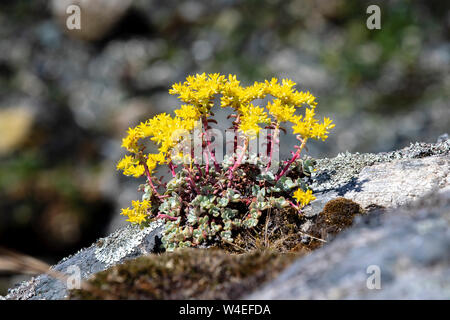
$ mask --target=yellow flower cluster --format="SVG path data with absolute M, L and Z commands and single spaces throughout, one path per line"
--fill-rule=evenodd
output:
M 122 147 L 126 148 L 129 152 L 136 153 L 140 152 L 139 151 L 139 146 L 138 144 L 139 140 L 145 137 L 145 135 L 141 127 L 142 126 L 138 126 L 134 128 L 129 128 L 127 132 L 127 136 L 122 140 Z
M 203 73 L 188 77 L 184 83 L 175 84 L 168 93 L 178 95 L 181 100 L 189 104 L 184 106 L 176 113 L 178 117 L 197 120 L 203 116 L 207 117 L 214 103 L 215 96 L 221 94 L 221 107 L 233 107 L 241 117 L 240 131 L 252 139 L 260 130 L 259 124 L 265 124 L 270 123 L 267 113 L 260 108 L 251 106 L 251 102 L 257 99 L 262 99 L 269 95 L 274 98 L 272 102 L 268 102 L 267 109 L 277 124 L 284 122 L 292 122 L 295 134 L 300 134 L 304 139 L 311 138 L 326 140 L 328 130 L 334 127 L 330 119 L 325 118 L 323 123 L 319 123 L 314 117 L 314 110 L 317 104 L 313 95 L 308 92 L 299 92 L 294 88 L 296 83 L 288 79 L 282 79 L 281 83 L 275 78 L 261 82 L 256 82 L 252 85 L 245 87 L 241 86 L 235 75 L 224 76 L 216 73 L 207 75 Z M 303 117 L 295 115 L 296 109 L 305 104 L 308 105 L 307 114 Z
M 134 128 L 129 128 L 127 137 L 123 138 L 122 145 L 134 156 L 127 156 L 119 162 L 117 169 L 122 170 L 125 175 L 140 177 L 145 173 L 145 165 L 147 165 L 150 175 L 157 165 L 169 162 L 169 151 L 179 142 L 179 138 L 185 131 L 190 132 L 197 126 L 200 119 L 208 117 L 216 96 L 221 95 L 221 107 L 233 107 L 240 117 L 239 130 L 251 140 L 261 131 L 261 124 L 271 124 L 270 114 L 273 118 L 277 128 L 281 122 L 292 122 L 293 133 L 299 135 L 304 139 L 312 138 L 324 140 L 328 137 L 329 130 L 335 126 L 329 118 L 325 118 L 321 124 L 315 117 L 315 108 L 317 104 L 313 95 L 308 92 L 299 92 L 293 87 L 297 84 L 288 79 L 284 79 L 280 82 L 274 78 L 269 81 L 257 82 L 249 86 L 241 86 L 235 75 L 224 76 L 217 73 L 208 75 L 204 73 L 193 76 L 188 76 L 185 82 L 174 84 L 168 92 L 173 95 L 177 95 L 185 104 L 175 111 L 175 117 L 162 113 Z M 138 141 L 145 138 L 149 138 L 159 146 L 158 154 L 146 156 L 142 155 L 143 147 Z M 274 99 L 266 105 L 268 113 L 262 107 L 254 106 L 251 102 L 257 99 L 262 99 L 269 95 Z M 296 110 L 304 104 L 308 106 L 305 110 L 305 115 L 296 115 Z M 180 154 L 180 158 L 189 156 Z
M 299 92 L 292 88 L 297 84 L 287 79 L 283 79 L 281 85 L 275 78 L 270 81 L 266 81 L 266 92 L 276 98 L 271 102 L 268 103 L 267 108 L 269 112 L 275 119 L 278 123 L 285 122 L 291 122 L 293 125 L 293 133 L 301 135 L 303 139 L 313 138 L 325 140 L 328 136 L 327 135 L 334 126 L 329 118 L 325 118 L 322 124 L 315 117 L 315 108 L 317 104 L 313 95 L 308 92 Z M 304 104 L 308 105 L 310 107 L 305 109 L 305 116 L 295 114 L 297 108 Z
M 187 121 L 196 121 L 200 119 L 201 115 L 199 109 L 192 105 L 185 105 L 187 104 L 183 105 L 178 109 L 174 111 L 177 117 L 181 118 Z
M 261 99 L 265 97 L 265 84 L 263 83 L 255 82 L 253 85 L 245 87 L 240 86 L 240 82 L 237 80 L 235 75 L 230 75 L 227 82 L 224 83 L 222 88 L 221 107 L 231 107 L 237 111 L 241 108 L 241 106 L 247 105 L 251 102 L 256 99 Z
M 312 191 L 311 190 L 307 190 L 305 193 L 301 188 L 298 188 L 294 193 L 294 197 L 301 206 L 302 207 L 306 206 L 308 204 L 312 201 L 316 199 L 316 197 L 312 195 Z
M 226 81 L 226 77 L 217 73 L 208 75 L 204 74 L 198 74 L 194 76 L 188 76 L 185 82 L 174 84 L 169 91 L 169 94 L 174 95 L 178 95 L 180 100 L 184 102 L 192 105 L 197 108 L 202 115 L 207 115 L 214 104 L 215 95 L 221 93 L 222 86 Z
M 267 110 L 268 108 L 270 114 L 279 122 L 286 122 L 291 120 L 296 110 L 294 105 L 291 105 L 283 104 L 282 100 L 278 99 L 276 99 L 272 102 L 274 103 L 268 102 L 267 106 Z
M 117 164 L 117 170 L 122 170 L 124 175 L 131 176 L 138 178 L 142 176 L 144 174 L 145 170 L 144 166 L 140 164 L 139 160 L 134 158 L 133 156 L 127 155 Z
M 148 212 L 151 208 L 151 202 L 148 200 L 143 200 L 142 202 L 136 201 L 132 201 L 132 209 L 128 208 L 124 209 L 121 210 L 121 215 L 127 216 L 129 218 L 126 220 L 133 224 L 140 224 L 145 221 L 148 215 Z
M 329 131 L 327 131 L 331 129 L 335 126 L 330 118 L 324 117 L 323 123 L 319 123 L 315 116 L 315 108 L 306 108 L 304 116 L 300 115 L 299 116 L 293 115 L 290 121 L 293 123 L 293 133 L 301 135 L 305 139 L 309 138 L 320 139 L 323 141 L 327 139 Z
M 240 110 L 241 114 L 239 130 L 251 139 L 255 138 L 258 134 L 261 129 L 261 127 L 257 124 L 261 123 L 270 124 L 270 120 L 267 114 L 264 109 L 258 106 L 254 106 L 251 104 L 241 106 Z
M 194 106 L 184 105 L 179 109 L 174 112 L 178 115 L 173 117 L 165 113 L 160 114 L 128 130 L 128 135 L 122 141 L 122 147 L 124 147 L 133 154 L 125 156 L 117 165 L 117 170 L 122 170 L 125 175 L 140 178 L 145 172 L 145 166 L 147 166 L 150 175 L 158 164 L 162 164 L 167 163 L 170 156 L 169 152 L 178 142 L 180 137 L 187 132 L 191 131 L 197 125 L 198 113 Z M 159 153 L 144 155 L 143 152 L 144 146 L 139 143 L 140 139 L 148 138 L 157 144 Z

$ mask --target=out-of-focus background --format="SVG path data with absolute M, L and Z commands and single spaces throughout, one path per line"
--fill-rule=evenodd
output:
M 118 215 L 119 209 L 137 196 L 137 181 L 121 177 L 114 167 L 121 156 L 120 141 L 127 128 L 160 112 L 169 112 L 180 104 L 167 91 L 172 83 L 182 81 L 189 74 L 205 72 L 234 73 L 246 84 L 272 77 L 288 77 L 299 84 L 300 90 L 309 90 L 318 97 L 318 114 L 332 117 L 337 125 L 327 142 L 311 144 L 309 151 L 312 156 L 333 156 L 340 152 L 381 152 L 403 147 L 414 141 L 434 142 L 438 136 L 450 129 L 450 109 L 448 103 L 450 92 L 450 17 L 448 1 L 419 0 L 415 1 L 307 0 L 190 0 L 184 1 L 162 0 L 2 0 L 0 6 L 0 244 L 54 263 L 123 224 L 124 220 Z M 67 8 L 71 3 L 81 6 L 81 30 L 66 30 Z M 367 30 L 367 6 L 377 4 L 381 9 L 381 30 Z M 21 278 L 4 274 L 0 279 L 0 294 Z

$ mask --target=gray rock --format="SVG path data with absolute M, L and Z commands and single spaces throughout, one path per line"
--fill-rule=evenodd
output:
M 297 260 L 277 278 L 247 297 L 247 299 L 450 299 L 450 187 L 429 194 L 414 204 L 388 211 L 375 223 L 367 223 L 374 219 L 369 216 L 360 220 L 354 227 L 341 234 L 332 242 L 302 259 Z M 367 283 L 374 284 L 372 277 L 378 268 L 380 274 L 380 289 L 367 287 Z
M 90 275 L 104 270 L 113 265 L 121 263 L 126 260 L 138 257 L 155 251 L 157 240 L 162 230 L 162 221 L 158 221 L 145 228 L 141 229 L 136 226 L 128 226 L 119 229 L 107 237 L 99 239 L 98 241 L 89 247 L 81 250 L 77 253 L 64 259 L 51 268 L 57 271 L 71 275 L 73 266 L 77 266 L 80 271 L 81 279 L 87 279 Z M 66 284 L 47 275 L 40 275 L 22 283 L 8 292 L 6 299 L 64 299 L 67 294 Z
M 370 154 L 358 154 L 342 153 L 331 159 L 326 158 L 317 160 L 317 170 L 312 176 L 313 182 L 311 186 L 317 199 L 304 209 L 306 216 L 312 217 L 321 212 L 326 202 L 338 196 L 346 197 L 360 203 L 363 207 L 374 204 L 386 207 L 396 207 L 415 200 L 432 190 L 440 188 L 449 183 L 449 165 L 450 139 L 435 144 L 419 143 L 412 144 L 406 148 L 388 153 Z
M 449 134 L 447 133 L 443 133 L 445 134 L 440 135 L 437 140 L 437 143 L 444 142 L 448 140 L 449 140 Z

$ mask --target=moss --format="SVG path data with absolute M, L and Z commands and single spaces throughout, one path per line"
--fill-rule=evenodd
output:
M 351 200 L 341 197 L 329 201 L 318 216 L 310 230 L 310 234 L 314 237 L 319 239 L 326 240 L 333 237 L 343 230 L 351 226 L 356 215 L 365 213 L 362 207 L 357 203 Z M 312 239 L 308 246 L 312 249 L 322 246 L 324 242 L 316 239 Z
M 338 198 L 328 202 L 321 213 L 321 215 L 325 220 L 326 223 L 334 226 L 341 229 L 348 227 L 352 224 L 354 216 L 357 214 L 363 213 L 363 210 L 359 204 L 345 198 Z M 336 228 L 335 233 L 341 230 L 337 229 Z
M 232 254 L 216 249 L 182 249 L 171 253 L 153 254 L 135 259 L 96 274 L 89 282 L 90 288 L 86 290 L 73 290 L 70 294 L 70 299 L 237 299 L 250 292 L 266 281 L 272 279 L 300 254 L 284 254 L 269 250 L 257 250 L 243 254 Z

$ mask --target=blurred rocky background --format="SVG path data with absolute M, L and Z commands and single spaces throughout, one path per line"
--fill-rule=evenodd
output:
M 2 0 L 0 6 L 0 245 L 27 253 L 53 263 L 110 232 L 125 221 L 118 215 L 119 209 L 137 196 L 136 181 L 122 177 L 115 170 L 115 164 L 121 156 L 120 141 L 127 128 L 160 112 L 169 112 L 180 104 L 167 93 L 169 86 L 196 72 L 234 73 L 246 84 L 272 77 L 290 77 L 303 90 L 309 90 L 319 98 L 318 112 L 334 119 L 336 126 L 328 142 L 312 144 L 308 152 L 315 157 L 332 156 L 344 151 L 359 152 L 388 151 L 404 147 L 415 141 L 433 142 L 450 128 L 450 109 L 448 103 L 450 92 L 450 10 L 447 1 L 274 0 L 198 0 L 194 1 L 152 0 Z M 372 3 L 381 7 L 381 30 L 368 30 L 366 9 Z M 72 4 L 81 6 L 81 30 L 67 30 L 67 7 Z M 3 274 L 0 278 L 0 295 L 19 278 Z M 282 150 L 282 156 L 288 153 L 287 148 Z M 286 146 L 292 142 L 286 137 Z

